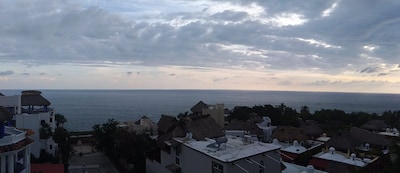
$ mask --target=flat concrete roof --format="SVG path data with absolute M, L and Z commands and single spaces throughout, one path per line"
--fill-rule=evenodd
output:
M 219 160 L 223 162 L 230 162 L 241 159 L 256 155 L 275 150 L 279 150 L 280 146 L 272 144 L 260 142 L 256 141 L 246 142 L 241 138 L 236 137 L 232 136 L 226 136 L 227 140 L 225 144 L 224 142 L 219 148 L 215 145 L 217 141 L 213 139 L 209 139 L 202 141 L 197 141 L 193 139 L 189 138 L 173 138 L 178 142 L 188 147 L 198 151 L 215 159 Z

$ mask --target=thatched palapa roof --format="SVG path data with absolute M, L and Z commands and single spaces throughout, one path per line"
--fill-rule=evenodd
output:
M 207 107 L 209 106 L 202 101 L 199 101 L 198 103 L 191 108 L 191 111 L 196 114 L 197 113 L 201 113 L 203 109 L 209 108 Z
M 242 130 L 250 132 L 250 134 L 255 135 L 259 135 L 263 134 L 263 133 L 262 129 L 259 128 L 256 123 L 252 122 L 244 121 L 233 119 L 231 122 L 224 127 L 224 130 Z
M 336 148 L 337 149 L 346 150 L 350 149 L 351 150 L 355 150 L 355 149 L 363 144 L 364 143 L 357 138 L 356 138 L 350 133 L 347 131 L 343 132 L 339 132 L 334 136 L 329 139 L 326 144 L 327 146 Z
M 272 134 L 272 138 L 274 139 L 275 138 L 279 140 L 280 141 L 287 141 L 292 142 L 295 140 L 300 141 L 304 141 L 308 140 L 308 137 L 304 134 L 300 128 L 293 127 L 289 126 L 278 126 L 277 129 L 274 130 Z
M 36 90 L 25 90 L 27 91 L 22 91 L 21 102 L 22 106 L 49 106 L 51 103 L 46 99 L 42 96 L 41 97 L 41 92 Z
M 391 140 L 382 135 L 375 133 L 371 132 L 367 130 L 356 127 L 353 127 L 350 129 L 350 133 L 355 137 L 362 141 L 365 145 L 365 143 L 369 143 L 371 145 L 379 146 L 390 147 L 392 144 Z
M 360 146 L 365 144 L 367 143 L 374 146 L 379 146 L 390 147 L 392 143 L 391 142 L 391 141 L 383 136 L 376 133 L 371 132 L 367 130 L 356 127 L 353 127 L 348 131 L 341 132 L 331 138 L 326 144 L 328 146 L 332 146 L 339 149 L 344 149 L 344 150 L 348 149 L 353 150 Z
M 187 117 L 178 121 L 175 117 L 171 116 L 163 115 L 160 119 L 158 123 L 158 128 L 159 132 L 158 143 L 161 144 L 165 141 L 167 141 L 175 137 L 185 137 L 188 132 L 192 133 L 192 138 L 196 140 L 203 140 L 206 138 L 214 138 L 219 137 L 224 135 L 223 131 L 215 121 L 215 120 L 208 116 L 209 115 L 203 116 L 197 116 Z
M 214 138 L 224 136 L 224 134 L 222 130 L 218 124 L 216 123 L 214 119 L 209 116 L 205 115 L 207 116 L 198 116 L 187 118 L 184 119 L 184 123 L 187 131 L 193 134 L 193 138 L 197 140 L 203 140 L 206 138 Z
M 386 124 L 383 120 L 371 120 L 366 123 L 360 126 L 361 128 L 374 131 L 381 131 L 387 129 L 385 128 L 390 128 L 390 126 Z
M 178 121 L 177 121 L 176 117 L 172 116 L 164 115 L 163 114 L 157 124 L 159 133 L 161 134 L 166 133 L 170 131 L 171 131 L 171 129 L 178 125 Z
M 13 118 L 12 113 L 7 110 L 7 109 L 2 106 L 0 106 L 0 123 L 5 123 L 3 122 L 8 121 L 12 119 Z
M 317 122 L 315 121 L 307 120 L 309 121 L 300 121 L 300 128 L 303 132 L 305 134 L 309 136 L 320 136 L 323 132 L 323 131 L 319 126 Z

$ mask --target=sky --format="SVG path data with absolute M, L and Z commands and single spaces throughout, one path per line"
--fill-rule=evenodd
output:
M 217 89 L 252 90 L 309 91 L 386 93 L 400 93 L 400 1 L 395 0 L 257 0 L 105 0 L 0 0 L 0 89 Z

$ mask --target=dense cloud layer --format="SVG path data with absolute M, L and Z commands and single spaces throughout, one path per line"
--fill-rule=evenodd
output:
M 399 41 L 400 18 L 398 18 L 400 2 L 395 0 L 381 1 L 370 0 L 288 1 L 277 0 L 267 1 L 174 1 L 170 0 L 156 1 L 68 1 L 58 0 L 54 1 L 40 0 L 29 1 L 17 0 L 7 0 L 0 3 L 0 58 L 3 63 L 16 62 L 30 66 L 65 64 L 74 64 L 78 66 L 100 66 L 136 65 L 153 67 L 171 66 L 234 69 L 264 71 L 269 73 L 280 71 L 305 71 L 329 75 L 368 75 L 378 77 L 398 76 L 400 68 L 398 57 L 400 52 Z M 291 81 L 285 80 L 281 84 L 290 86 Z M 310 84 L 322 84 L 325 79 Z M 223 77 L 213 81 L 221 81 L 229 78 Z M 129 76 L 137 72 L 125 72 Z

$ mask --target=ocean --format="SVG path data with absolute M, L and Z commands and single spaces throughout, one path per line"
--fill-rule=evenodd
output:
M 50 107 L 54 108 L 56 113 L 63 114 L 67 120 L 65 127 L 70 131 L 80 131 L 91 130 L 93 125 L 103 123 L 112 118 L 120 122 L 127 121 L 135 121 L 141 117 L 146 116 L 157 122 L 161 115 L 175 115 L 189 111 L 191 107 L 200 101 L 210 104 L 224 103 L 226 109 L 231 109 L 237 106 L 246 106 L 263 105 L 267 104 L 276 105 L 284 104 L 299 111 L 302 106 L 308 106 L 311 112 L 323 109 L 339 109 L 349 113 L 362 111 L 369 113 L 381 113 L 388 110 L 400 110 L 400 94 L 377 94 L 355 93 L 315 92 L 264 91 L 222 90 L 41 90 L 43 96 L 51 102 Z M 5 95 L 20 95 L 22 90 L 0 90 Z

